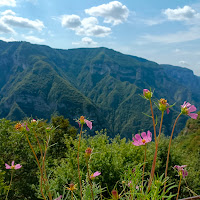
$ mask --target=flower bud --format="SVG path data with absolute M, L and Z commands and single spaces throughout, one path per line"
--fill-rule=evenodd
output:
M 118 200 L 119 198 L 118 192 L 116 190 L 112 190 L 111 194 L 112 192 L 112 199 L 114 200 Z
M 85 121 L 83 120 L 85 120 L 83 115 L 82 117 L 81 115 L 80 119 L 80 123 L 81 125 L 85 124 Z
M 89 146 L 85 151 L 85 155 L 88 159 L 92 153 L 92 150 Z
M 152 96 L 153 93 L 151 92 L 147 89 L 143 89 L 143 94 L 146 99 L 150 100 Z

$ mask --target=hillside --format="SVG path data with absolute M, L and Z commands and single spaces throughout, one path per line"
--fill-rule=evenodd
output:
M 180 110 L 180 106 L 184 101 L 188 101 L 200 109 L 200 77 L 194 75 L 192 71 L 184 68 L 166 65 L 158 65 L 157 63 L 133 56 L 123 54 L 107 48 L 87 48 L 63 50 L 53 49 L 47 46 L 35 45 L 25 42 L 7 42 L 0 41 L 0 118 L 4 117 L 14 120 L 19 120 L 29 116 L 48 119 L 53 115 L 64 115 L 74 125 L 74 119 L 82 115 L 84 115 L 94 120 L 95 129 L 107 128 L 109 135 L 113 136 L 119 133 L 123 137 L 129 137 L 141 130 L 152 129 L 151 120 L 141 113 L 143 112 L 150 114 L 148 102 L 144 100 L 138 95 L 142 93 L 142 88 L 150 88 L 155 89 L 154 98 L 166 98 L 170 104 L 176 103 L 169 115 L 164 115 L 164 131 L 166 135 L 170 135 L 172 123 Z M 176 133 L 181 132 L 188 117 L 182 116 L 176 128 Z M 159 118 L 159 112 L 157 112 Z

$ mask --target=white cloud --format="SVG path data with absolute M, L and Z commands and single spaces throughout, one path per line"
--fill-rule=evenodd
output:
M 3 12 L 1 12 L 1 15 L 16 15 L 16 13 L 11 10 L 6 10 Z
M 34 36 L 27 36 L 23 35 L 23 36 L 27 42 L 28 41 L 34 43 L 41 43 L 45 42 L 45 40 Z
M 197 12 L 189 6 L 184 6 L 183 8 L 171 9 L 169 8 L 163 11 L 163 14 L 166 15 L 169 20 L 175 21 L 179 21 L 190 20 L 195 18 L 199 18 L 200 17 L 199 13 L 195 13 Z
M 182 60 L 178 62 L 180 63 L 178 64 L 184 65 L 188 65 L 188 63 L 186 61 Z
M 17 7 L 16 6 L 16 1 L 14 0 L 0 0 L 0 7 L 5 6 Z
M 0 33 L 15 33 L 15 31 L 4 23 L 0 20 Z
M 98 25 L 98 20 L 94 17 L 90 17 L 88 18 L 84 18 L 81 22 L 81 26 L 79 27 L 75 30 L 77 35 L 94 36 L 99 37 L 103 37 L 107 36 L 111 33 L 111 29 L 108 27 Z
M 187 31 L 180 31 L 176 33 L 163 35 L 145 35 L 141 37 L 142 39 L 141 43 L 152 42 L 162 43 L 166 44 L 173 43 L 177 43 L 191 41 L 195 40 L 200 39 L 200 27 L 192 27 Z
M 77 15 L 63 15 L 61 21 L 63 27 L 65 27 L 73 29 L 79 27 L 81 25 L 81 21 L 79 16 Z
M 88 45 L 96 45 L 97 43 L 98 42 L 94 42 L 91 38 L 87 37 L 83 37 L 85 38 L 82 38 L 82 43 Z
M 25 18 L 9 15 L 6 15 L 1 18 L 1 19 L 4 23 L 12 26 L 23 28 L 30 28 L 35 29 L 39 31 L 40 31 L 45 27 L 42 21 L 41 21 L 37 19 L 35 21 Z
M 97 42 L 93 41 L 92 39 L 88 37 L 86 37 L 82 38 L 83 39 L 79 42 L 72 42 L 73 45 L 80 45 L 78 46 L 82 45 L 89 46 L 93 46 L 97 45 Z
M 114 25 L 116 25 L 124 22 L 128 18 L 129 12 L 128 8 L 120 2 L 118 1 L 112 1 L 107 4 L 103 4 L 99 6 L 95 7 L 92 7 L 88 9 L 85 9 L 85 13 L 86 13 L 92 16 L 99 16 L 104 17 L 104 22 L 107 23 L 111 23 Z
M 108 36 L 111 32 L 111 28 L 103 26 L 98 25 L 98 20 L 94 17 L 85 18 L 81 21 L 80 17 L 76 15 L 65 15 L 65 17 L 62 16 L 61 21 L 63 27 L 69 28 L 72 30 L 74 30 L 77 35 L 89 36 L 102 37 Z
M 14 38 L 10 37 L 11 38 L 0 37 L 0 40 L 2 40 L 6 42 L 9 42 L 16 41 Z

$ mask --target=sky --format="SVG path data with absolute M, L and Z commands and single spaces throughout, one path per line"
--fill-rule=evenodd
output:
M 26 41 L 37 44 L 47 45 L 53 48 L 64 49 L 68 49 L 84 47 L 107 47 L 123 53 L 141 57 L 162 64 L 169 64 L 177 66 L 186 67 L 194 71 L 194 74 L 200 76 L 200 0 L 138 0 L 140 1 L 128 0 L 111 1 L 105 0 L 0 0 L 0 40 L 8 41 Z

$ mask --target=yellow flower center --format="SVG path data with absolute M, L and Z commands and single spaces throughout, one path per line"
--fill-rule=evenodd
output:
M 146 142 L 147 141 L 143 139 L 142 142 L 143 143 L 145 144 Z

